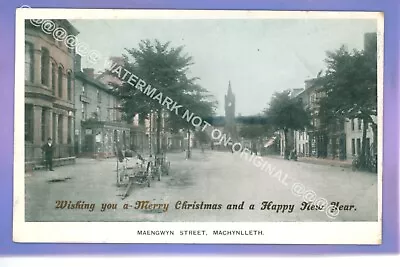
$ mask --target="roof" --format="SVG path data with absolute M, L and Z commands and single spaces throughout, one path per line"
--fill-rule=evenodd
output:
M 112 95 L 116 95 L 116 93 L 111 90 L 107 85 L 94 78 L 92 78 L 83 72 L 81 71 L 76 71 L 75 74 L 75 78 L 76 78 L 92 85 L 99 89 L 100 89 Z

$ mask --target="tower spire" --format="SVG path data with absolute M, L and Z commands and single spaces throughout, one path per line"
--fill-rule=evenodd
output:
M 231 83 L 230 79 L 229 81 L 228 90 L 228 94 L 232 94 Z

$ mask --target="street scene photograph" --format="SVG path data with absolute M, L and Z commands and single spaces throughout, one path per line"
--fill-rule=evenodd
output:
M 24 177 L 18 177 L 24 184 L 24 222 L 378 222 L 380 206 L 381 140 L 381 81 L 379 77 L 383 33 L 379 31 L 377 17 L 338 18 L 328 17 L 215 18 L 205 19 L 165 18 L 98 19 L 25 19 L 24 68 Z

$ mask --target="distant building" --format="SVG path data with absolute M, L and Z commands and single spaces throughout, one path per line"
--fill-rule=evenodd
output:
M 344 128 L 345 128 L 346 138 L 346 157 L 350 159 L 356 155 L 358 155 L 361 153 L 362 139 L 362 134 L 363 124 L 362 120 L 356 118 L 351 120 L 346 120 Z M 364 33 L 364 51 L 369 52 L 376 53 L 377 49 L 377 32 Z M 368 154 L 372 145 L 374 141 L 374 137 L 371 125 L 369 125 L 367 129 L 366 136 L 367 140 L 366 145 L 366 150 Z M 377 117 L 373 116 L 373 120 L 376 124 L 377 120 Z
M 227 94 L 225 96 L 225 103 L 224 101 L 225 107 L 225 119 L 224 132 L 233 140 L 237 140 L 238 136 L 236 125 L 235 116 L 235 106 L 236 102 L 235 101 L 236 99 L 231 87 L 231 82 L 229 81 Z
M 303 131 L 294 131 L 294 146 L 298 155 L 303 156 L 321 157 L 323 158 L 327 157 L 345 159 L 346 146 L 345 142 L 344 121 L 339 121 L 335 123 L 330 123 L 328 124 L 320 120 L 319 115 L 319 100 L 326 95 L 322 92 L 318 91 L 319 87 L 315 86 L 315 79 L 310 79 L 305 81 L 305 89 L 295 97 L 303 103 L 304 107 L 311 112 L 311 128 Z
M 94 69 L 89 68 L 81 70 L 80 61 L 78 56 L 75 75 L 75 87 L 76 119 L 75 136 L 75 150 L 78 155 L 92 157 L 110 157 L 114 156 L 117 148 L 126 149 L 130 147 L 130 126 L 127 122 L 123 120 L 120 108 L 120 101 L 113 91 L 106 85 L 94 78 Z
M 152 142 L 155 143 L 155 139 L 154 132 L 150 130 L 149 126 L 150 124 L 150 119 L 146 118 L 143 116 L 139 116 L 139 114 L 136 114 L 132 121 L 128 121 L 131 133 L 129 142 L 129 148 L 141 153 L 145 152 L 149 152 L 150 147 L 152 149 L 156 146 L 150 146 L 150 133 L 152 136 Z M 107 71 L 103 71 L 95 76 L 95 79 L 100 82 L 108 86 L 112 90 L 116 90 L 117 87 L 123 84 L 121 80 L 117 77 L 106 72 Z M 114 56 L 109 58 L 110 62 L 115 63 L 121 66 L 125 65 L 124 64 L 124 60 L 122 57 L 118 57 Z M 155 122 L 153 117 L 153 123 L 152 128 L 154 128 L 154 122 Z
M 75 112 L 74 103 L 74 49 L 68 48 L 64 42 L 55 40 L 51 34 L 46 34 L 40 27 L 36 27 L 31 24 L 29 20 L 25 20 L 25 164 L 31 167 L 34 167 L 42 164 L 43 158 L 41 147 L 46 142 L 48 138 L 52 138 L 55 146 L 54 161 L 54 165 L 59 165 L 73 163 L 75 162 L 75 155 L 73 147 L 74 139 L 73 133 Z M 52 20 L 56 26 L 65 29 L 69 35 L 75 36 L 79 34 L 78 30 L 73 27 L 69 21 L 65 20 Z
M 213 142 L 213 148 L 217 149 L 226 150 L 226 149 L 230 150 L 232 145 L 237 142 L 241 144 L 243 148 L 250 149 L 254 151 L 261 151 L 263 146 L 263 138 L 259 138 L 256 140 L 251 140 L 241 137 L 241 131 L 244 126 L 249 124 L 256 125 L 261 125 L 266 123 L 261 114 L 254 116 L 241 116 L 243 115 L 236 116 L 235 110 L 236 102 L 236 98 L 234 94 L 232 88 L 231 83 L 229 80 L 227 93 L 224 100 L 225 116 L 216 116 L 210 119 L 209 121 L 214 128 L 219 130 L 223 135 L 226 140 L 224 140 L 219 144 L 220 139 L 216 140 L 212 140 Z M 224 143 L 227 143 L 226 147 Z
M 304 107 L 310 109 L 312 117 L 312 123 L 313 129 L 307 129 L 304 131 L 294 131 L 295 146 L 298 154 L 306 156 L 322 157 L 326 157 L 343 160 L 352 158 L 361 153 L 363 124 L 361 120 L 356 118 L 351 120 L 347 119 L 338 120 L 324 125 L 318 118 L 319 107 L 318 102 L 320 98 L 324 96 L 314 84 L 315 79 L 305 80 L 305 89 L 295 96 L 303 103 Z M 366 33 L 364 36 L 364 51 L 376 50 L 376 33 Z M 370 124 L 367 129 L 367 134 L 366 151 L 369 151 L 373 141 L 373 132 Z M 373 121 L 376 122 L 376 117 L 373 117 Z
M 346 145 L 347 149 L 346 152 L 347 158 L 351 159 L 353 157 L 360 154 L 361 152 L 362 140 L 362 134 L 363 124 L 361 120 L 357 119 L 354 119 L 346 121 L 345 125 L 346 137 Z M 371 127 L 370 125 L 367 129 L 366 135 L 367 139 L 366 146 L 366 150 L 368 153 L 370 149 L 373 142 L 373 132 Z M 374 121 L 376 122 L 376 117 L 374 117 Z

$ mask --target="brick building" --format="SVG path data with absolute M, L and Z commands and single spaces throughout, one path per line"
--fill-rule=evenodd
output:
M 25 25 L 25 130 L 25 161 L 26 165 L 33 167 L 41 165 L 43 160 L 41 146 L 46 142 L 48 138 L 52 138 L 55 145 L 54 161 L 54 165 L 70 163 L 74 163 L 75 159 L 73 147 L 74 138 L 73 134 L 75 113 L 74 104 L 74 50 L 67 47 L 64 42 L 56 41 L 51 34 L 46 34 L 42 29 L 31 24 L 29 20 L 26 20 Z M 66 20 L 53 20 L 56 26 L 64 28 L 71 35 L 77 36 L 79 32 Z
M 96 79 L 94 75 L 94 69 L 89 68 L 85 69 L 81 69 L 80 56 L 76 56 L 75 89 L 76 120 L 75 135 L 75 151 L 79 156 L 96 157 L 111 157 L 115 155 L 117 144 L 123 149 L 129 148 L 130 136 L 130 126 L 123 120 L 120 108 L 120 101 L 114 92 L 105 84 Z
M 128 122 L 130 129 L 130 138 L 128 142 L 129 148 L 142 153 L 146 152 L 149 153 L 150 145 L 150 131 L 148 125 L 150 120 L 143 116 L 139 116 L 139 114 L 136 114 L 133 119 Z M 116 86 L 122 86 L 122 81 L 117 77 L 108 73 L 107 71 L 103 71 L 95 75 L 95 79 L 99 82 L 106 85 L 113 90 L 117 90 Z M 124 66 L 124 59 L 121 57 L 114 56 L 109 58 L 109 62 L 113 64 L 115 63 L 121 66 Z

